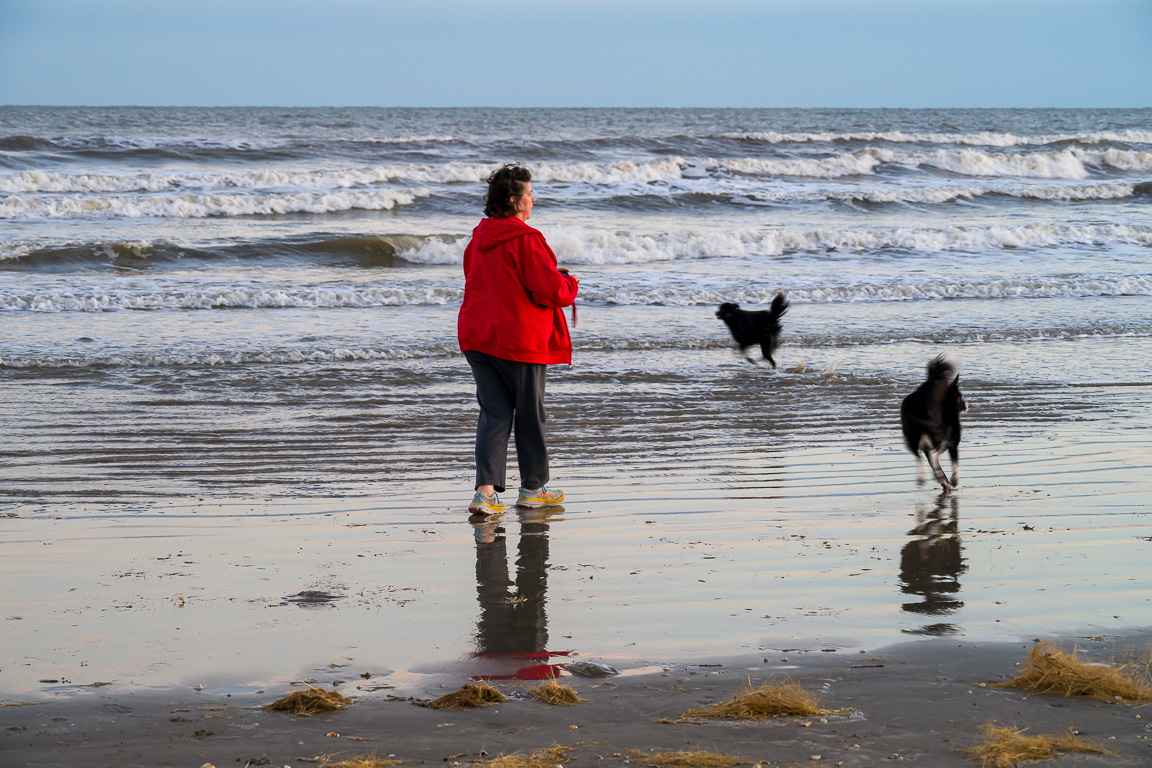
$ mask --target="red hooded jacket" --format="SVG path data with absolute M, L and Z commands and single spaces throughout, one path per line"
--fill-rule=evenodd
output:
M 461 350 L 481 352 L 507 360 L 547 364 L 571 364 L 572 345 L 562 308 L 574 303 L 578 290 L 578 281 L 557 271 L 557 259 L 540 232 L 514 216 L 505 218 L 484 218 L 476 228 L 464 254 L 465 292 L 458 320 L 458 337 Z

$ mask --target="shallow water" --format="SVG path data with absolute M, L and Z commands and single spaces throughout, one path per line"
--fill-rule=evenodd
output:
M 303 677 L 340 680 L 365 672 L 403 692 L 458 674 L 531 675 L 574 654 L 631 668 L 730 653 L 849 651 L 922 635 L 1008 640 L 1045 634 L 1104 634 L 1152 624 L 1145 574 L 1152 544 L 1148 359 L 1152 359 L 1152 222 L 1141 185 L 1152 166 L 1152 114 L 1147 111 L 724 111 L 36 110 L 0 109 L 0 462 L 0 577 L 13 586 L 0 600 L 0 695 L 66 691 L 109 679 L 119 687 L 193 685 L 240 692 Z M 479 178 L 494 159 L 522 157 L 538 171 L 535 224 L 582 281 L 574 366 L 550 369 L 549 408 L 554 478 L 570 495 L 564 509 L 473 526 L 464 517 L 473 472 L 474 386 L 454 343 L 463 244 L 478 215 Z M 956 360 L 967 400 L 960 491 L 948 497 L 915 482 L 915 464 L 899 437 L 898 405 L 940 351 Z M 777 372 L 742 361 L 713 311 L 721 300 L 763 305 L 780 289 L 791 297 Z
M 16 518 L 2 520 L 7 577 L 22 587 L 8 594 L 5 607 L 5 691 L 57 690 L 39 680 L 114 681 L 120 686 L 194 684 L 236 692 L 293 679 L 348 679 L 345 663 L 402 692 L 424 690 L 444 674 L 528 675 L 572 653 L 626 667 L 744 653 L 869 649 L 911 634 L 1001 640 L 1051 633 L 1105 634 L 1148 623 L 1149 475 L 1147 384 L 1098 385 L 969 382 L 961 491 L 949 496 L 915 485 L 913 459 L 903 450 L 894 418 L 900 383 L 823 372 L 770 374 L 717 350 L 714 382 L 683 380 L 672 360 L 647 370 L 629 366 L 614 352 L 588 366 L 597 374 L 556 373 L 552 386 L 554 469 L 571 498 L 561 511 L 501 515 L 486 525 L 470 525 L 461 509 L 470 475 L 466 373 L 414 393 L 392 391 L 367 410 L 331 383 L 308 402 L 274 409 L 298 421 L 231 431 L 210 413 L 168 422 L 169 436 L 120 434 L 101 448 L 118 481 L 101 483 L 116 503 L 80 502 L 85 482 L 61 476 L 50 485 L 76 501 L 9 505 Z M 120 499 L 147 484 L 156 464 L 166 466 L 165 486 L 131 504 Z M 333 596 L 331 603 L 297 605 L 288 599 L 308 590 Z M 98 464 L 91 448 L 59 446 L 75 463 Z M 1031 342 L 1037 360 L 1067 341 Z M 203 457 L 189 458 L 186 440 L 202 445 Z M 222 413 L 242 404 L 203 404 Z

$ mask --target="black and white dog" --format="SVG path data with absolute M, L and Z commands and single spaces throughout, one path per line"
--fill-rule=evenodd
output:
M 958 446 L 961 436 L 960 414 L 968 411 L 968 406 L 959 389 L 959 377 L 955 366 L 940 354 L 928 363 L 927 380 L 903 400 L 901 406 L 901 426 L 908 449 L 917 457 L 918 482 L 923 484 L 921 453 L 926 457 L 937 480 L 947 492 L 958 486 Z M 940 465 L 939 456 L 945 449 L 950 455 L 953 472 L 950 483 Z
M 773 354 L 778 345 L 778 338 L 781 330 L 780 319 L 788 310 L 789 304 L 784 293 L 780 292 L 775 296 L 769 309 L 756 311 L 742 310 L 737 303 L 722 303 L 715 315 L 724 321 L 732 334 L 741 351 L 750 362 L 756 363 L 747 352 L 747 347 L 758 344 L 766 361 L 775 369 L 776 365 Z

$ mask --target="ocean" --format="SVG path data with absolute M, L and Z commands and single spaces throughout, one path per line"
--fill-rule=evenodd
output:
M 101 652 L 116 670 L 149 649 L 169 660 L 132 679 L 168 685 L 206 667 L 244 668 L 202 650 L 236 627 L 263 637 L 255 615 L 299 590 L 330 596 L 282 621 L 310 643 L 281 641 L 261 682 L 330 657 L 328 631 L 309 622 L 319 610 L 393 669 L 443 669 L 476 643 L 472 549 L 495 534 L 468 527 L 475 403 L 470 372 L 455 342 L 463 247 L 482 214 L 483 178 L 505 161 L 529 166 L 537 199 L 532 218 L 565 267 L 581 277 L 573 366 L 550 369 L 549 418 L 555 482 L 571 500 L 548 521 L 521 521 L 524 536 L 551 536 L 547 614 L 561 645 L 615 661 L 793 645 L 857 648 L 910 635 L 994 638 L 1084 628 L 1092 633 L 1152 623 L 1144 576 L 1150 551 L 1152 296 L 1152 110 L 934 110 L 58 108 L 0 106 L 0 510 L 5 569 L 23 588 L 5 597 L 6 642 L 35 657 L 44 638 L 65 632 L 60 616 L 114 604 L 99 637 L 141 636 L 139 644 Z M 915 483 L 915 465 L 899 437 L 898 404 L 940 352 L 956 361 L 967 401 L 960 490 L 949 499 Z M 779 290 L 790 297 L 776 372 L 741 359 L 714 309 L 724 300 L 762 309 Z M 200 596 L 206 607 L 201 641 L 178 640 L 157 605 L 181 622 Z M 0 688 L 35 690 L 36 666 L 0 670 Z M 363 611 L 397 630 L 368 643 Z M 191 569 L 166 560 L 196 549 Z M 519 529 L 511 511 L 498 540 Z

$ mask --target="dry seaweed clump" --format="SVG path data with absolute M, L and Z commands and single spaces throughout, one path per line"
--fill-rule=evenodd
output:
M 506 697 L 490 685 L 484 684 L 477 685 L 467 684 L 460 689 L 428 702 L 425 706 L 433 709 L 455 711 L 488 706 L 492 704 L 507 701 Z
M 306 691 L 295 691 L 270 704 L 264 708 L 269 711 L 287 711 L 294 715 L 309 716 L 317 713 L 345 709 L 351 704 L 352 700 L 333 690 L 329 691 L 310 686 Z
M 569 747 L 555 745 L 555 746 L 539 749 L 527 756 L 515 755 L 502 755 L 487 761 L 477 764 L 489 768 L 553 768 L 564 763 L 573 749 Z
M 846 710 L 831 710 L 820 707 L 816 696 L 795 682 L 786 682 L 773 685 L 766 683 L 755 688 L 751 686 L 728 701 L 702 709 L 685 712 L 682 717 L 725 719 L 762 719 L 779 716 L 810 716 L 832 714 Z
M 984 726 L 985 743 L 965 750 L 971 755 L 980 760 L 981 768 L 1012 768 L 1020 764 L 1040 761 L 1054 757 L 1060 752 L 1082 752 L 1106 755 L 1114 754 L 1100 746 L 1080 739 L 1070 730 L 1065 734 L 1054 736 L 1045 735 L 1031 736 L 1024 735 L 1025 729 L 997 726 L 990 723 Z
M 645 752 L 641 750 L 629 750 L 629 764 L 642 766 L 646 768 L 730 768 L 750 761 L 738 757 L 719 754 L 703 750 L 667 752 Z
M 1117 667 L 1081 661 L 1074 655 L 1065 654 L 1049 641 L 1042 641 L 1034 645 L 1016 677 L 1004 682 L 987 684 L 991 687 L 1000 688 L 1014 687 L 1036 692 L 1059 694 L 1068 697 L 1078 696 L 1110 701 L 1120 699 L 1138 702 L 1152 701 L 1152 680 L 1148 679 L 1146 667 L 1141 675 L 1139 664 Z
M 320 764 L 322 768 L 393 768 L 403 763 L 403 760 L 382 758 L 373 752 L 372 754 L 350 758 L 336 762 L 332 762 L 332 757 L 326 757 Z
M 578 696 L 573 688 L 567 685 L 559 683 L 554 678 L 544 683 L 527 689 L 528 694 L 537 700 L 547 704 L 556 705 L 573 705 L 588 701 Z

